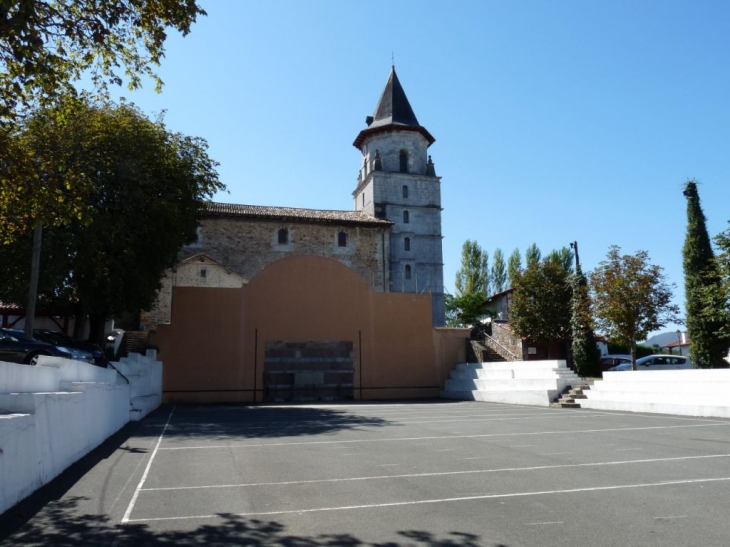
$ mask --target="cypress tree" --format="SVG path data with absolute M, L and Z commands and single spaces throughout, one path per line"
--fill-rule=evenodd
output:
M 712 314 L 705 310 L 705 293 L 720 291 L 720 280 L 715 267 L 714 254 L 706 226 L 706 219 L 702 210 L 695 179 L 688 179 L 683 192 L 687 200 L 687 231 L 683 251 L 683 265 L 685 278 L 686 322 L 687 332 L 690 339 L 690 356 L 697 368 L 717 368 L 726 367 L 727 363 L 723 358 L 728 348 L 728 339 L 720 334 L 723 325 L 711 318 Z
M 572 340 L 571 347 L 575 371 L 582 377 L 596 377 L 601 376 L 600 363 L 600 352 L 598 348 L 594 331 L 592 327 L 591 304 L 586 278 L 578 264 L 572 278 L 573 292 L 572 301 L 571 330 Z

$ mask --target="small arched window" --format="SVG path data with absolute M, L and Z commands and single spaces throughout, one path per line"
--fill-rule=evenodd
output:
M 399 156 L 399 162 L 400 172 L 403 173 L 408 173 L 408 154 L 407 150 L 401 150 Z
M 278 232 L 278 243 L 281 244 L 287 244 L 288 242 L 288 230 L 285 228 L 280 228 Z
M 410 251 L 411 249 L 411 241 L 409 237 L 406 237 L 404 240 L 404 250 L 406 251 Z
M 404 198 L 408 198 L 409 196 L 409 190 L 407 185 L 403 185 L 402 190 L 402 197 Z
M 347 245 L 347 233 L 343 231 L 339 231 L 341 232 L 338 232 L 338 246 L 341 247 L 346 247 Z
M 411 280 L 412 274 L 412 270 L 410 265 L 406 265 L 405 268 L 405 279 L 407 280 Z
M 410 218 L 409 211 L 405 210 L 407 211 L 403 211 L 403 223 L 408 224 L 410 220 Z

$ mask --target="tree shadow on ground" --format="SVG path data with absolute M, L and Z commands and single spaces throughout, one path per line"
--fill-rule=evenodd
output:
M 321 406 L 317 407 L 295 406 L 285 407 L 209 405 L 203 407 L 176 406 L 165 434 L 166 441 L 185 440 L 203 441 L 208 440 L 294 437 L 316 435 L 346 430 L 367 430 L 395 424 L 387 419 L 366 415 L 341 408 Z
M 74 497 L 51 503 L 30 523 L 8 536 L 0 537 L 0 546 L 8 545 L 70 547 L 112 545 L 121 547 L 142 546 L 160 547 L 174 545 L 178 547 L 205 545 L 210 546 L 238 545 L 280 547 L 313 547 L 317 546 L 346 547 L 508 547 L 499 543 L 484 543 L 479 535 L 452 531 L 440 536 L 427 531 L 410 530 L 398 531 L 396 541 L 369 542 L 350 534 L 324 534 L 307 536 L 290 533 L 281 522 L 267 520 L 249 519 L 231 514 L 220 514 L 208 523 L 186 529 L 156 530 L 144 523 L 132 523 L 124 526 L 110 522 L 109 517 L 102 515 L 76 514 L 74 510 L 83 497 Z

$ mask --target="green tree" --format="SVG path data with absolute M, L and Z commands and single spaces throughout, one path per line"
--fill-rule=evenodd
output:
M 562 247 L 561 249 L 554 250 L 549 253 L 546 258 L 547 261 L 555 263 L 565 269 L 567 273 L 572 273 L 573 271 L 574 254 L 572 250 L 566 247 Z
M 457 297 L 475 293 L 481 294 L 485 299 L 488 294 L 489 284 L 488 253 L 480 247 L 476 241 L 468 240 L 463 243 L 462 251 L 461 266 L 456 274 L 455 285 Z
M 730 340 L 730 228 L 715 237 L 715 242 L 719 251 L 714 260 L 714 273 L 719 283 L 709 284 L 701 288 L 702 314 L 705 319 L 719 325 L 717 335 L 719 339 Z M 718 365 L 727 367 L 728 363 L 723 364 Z
M 75 96 L 74 84 L 83 75 L 89 75 L 97 89 L 103 90 L 110 84 L 121 85 L 126 77 L 129 89 L 140 88 L 142 75 L 152 78 L 158 91 L 163 83 L 151 68 L 159 65 L 164 53 L 164 43 L 171 28 L 186 36 L 198 15 L 206 15 L 195 0 L 153 0 L 121 2 L 117 0 L 13 0 L 0 2 L 0 123 L 7 123 L 28 107 L 53 103 L 61 96 Z
M 534 242 L 526 249 L 525 256 L 526 267 L 528 268 L 532 265 L 539 263 L 541 259 L 541 251 Z
M 76 102 L 61 117 L 55 108 L 39 111 L 29 119 L 21 135 L 36 162 L 44 166 L 57 165 L 54 175 L 62 185 L 65 177 L 71 180 L 88 179 L 86 198 L 89 212 L 83 218 L 45 230 L 44 257 L 55 252 L 66 269 L 57 267 L 52 279 L 47 276 L 42 284 L 43 296 L 71 294 L 91 318 L 92 338 L 98 337 L 107 315 L 134 314 L 150 306 L 154 300 L 163 272 L 173 264 L 178 251 L 182 246 L 195 240 L 197 224 L 204 206 L 203 200 L 225 187 L 218 180 L 215 162 L 208 157 L 206 141 L 171 132 L 165 127 L 163 119 L 150 120 L 131 104 Z M 26 229 L 21 238 L 0 248 L 0 253 L 23 252 L 18 246 L 27 248 L 30 229 Z M 43 264 L 52 264 L 47 257 Z
M 683 251 L 683 261 L 685 284 L 686 327 L 691 341 L 690 356 L 696 366 L 700 368 L 726 367 L 727 363 L 724 359 L 730 343 L 730 339 L 722 335 L 721 330 L 727 324 L 721 320 L 713 319 L 717 314 L 707 308 L 710 304 L 706 295 L 721 292 L 721 278 L 717 270 L 714 254 L 706 227 L 706 219 L 701 206 L 696 181 L 691 179 L 685 183 L 684 194 L 687 200 L 687 231 Z
M 509 322 L 516 334 L 529 340 L 550 342 L 570 340 L 571 330 L 571 301 L 572 291 L 567 272 L 558 264 L 547 261 L 532 262 L 524 271 L 517 273 L 513 283 L 514 291 L 509 311 Z
M 670 322 L 680 323 L 678 306 L 672 304 L 672 284 L 668 284 L 662 268 L 649 262 L 649 257 L 647 251 L 639 251 L 634 255 L 621 255 L 619 246 L 611 246 L 606 258 L 589 276 L 589 280 L 597 329 L 606 334 L 609 339 L 625 345 L 630 349 L 634 369 L 635 367 L 637 341 L 645 339 L 649 333 L 661 328 Z
M 480 322 L 484 317 L 486 313 L 484 309 L 485 298 L 479 293 L 468 293 L 461 296 L 447 295 L 445 300 L 446 312 L 446 324 L 451 327 L 470 327 Z
M 508 258 L 507 267 L 507 280 L 508 288 L 514 287 L 514 281 L 517 276 L 522 269 L 522 263 L 520 254 L 519 249 L 515 248 Z
M 492 288 L 494 293 L 499 293 L 503 291 L 507 288 L 507 276 L 506 265 L 503 252 L 499 247 L 494 252 L 491 270 L 491 278 Z
M 575 273 L 571 276 L 572 288 L 571 319 L 571 349 L 575 370 L 582 377 L 596 377 L 601 375 L 600 360 L 600 353 L 592 324 L 592 309 L 587 280 L 580 267 L 578 266 Z

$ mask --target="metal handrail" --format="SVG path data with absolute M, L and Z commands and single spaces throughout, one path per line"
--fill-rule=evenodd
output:
M 484 335 L 486 343 L 501 355 L 504 357 L 506 357 L 500 353 L 500 349 L 507 353 L 514 361 L 522 361 L 522 358 L 518 356 L 512 352 L 493 337 L 485 333 Z M 492 344 L 496 345 L 498 347 L 494 347 Z

